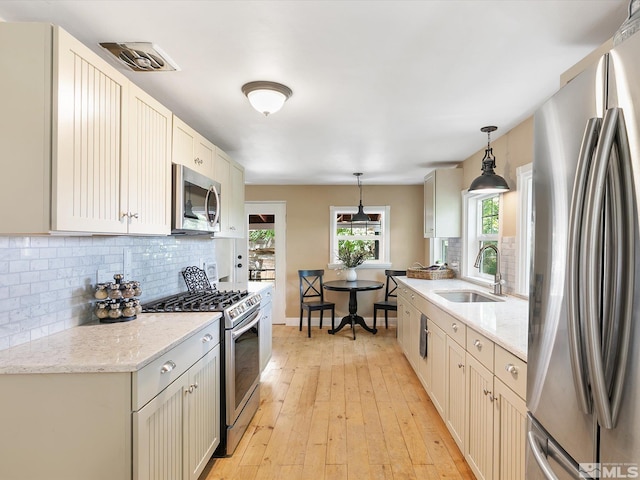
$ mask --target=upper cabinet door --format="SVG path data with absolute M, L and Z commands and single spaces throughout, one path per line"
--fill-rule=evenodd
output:
M 244 168 L 233 160 L 222 150 L 217 147 L 214 173 L 214 177 L 221 185 L 221 232 L 215 235 L 219 237 L 236 238 L 243 238 L 245 234 L 244 197 Z
M 173 140 L 172 159 L 173 163 L 183 165 L 209 178 L 213 178 L 217 181 L 213 176 L 214 172 L 214 157 L 216 147 L 197 132 L 177 117 L 173 116 Z
M 129 81 L 112 67 L 90 50 L 61 29 L 54 27 L 53 98 L 54 106 L 52 172 L 52 230 L 63 231 L 127 233 L 127 220 L 121 216 L 123 212 L 121 174 L 122 162 L 126 155 L 128 114 L 127 110 Z
M 456 168 L 434 170 L 425 177 L 424 182 L 424 238 L 438 238 L 459 237 L 461 230 L 461 201 L 462 179 L 462 169 Z
M 122 166 L 123 195 L 127 199 L 123 203 L 129 224 L 129 233 L 142 234 L 171 234 L 171 159 L 172 113 L 160 103 L 133 84 L 130 87 L 129 116 L 129 152 L 126 161 Z

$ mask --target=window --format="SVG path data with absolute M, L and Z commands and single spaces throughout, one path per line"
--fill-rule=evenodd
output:
M 346 242 L 357 243 L 368 252 L 366 261 L 360 268 L 390 268 L 389 217 L 390 206 L 376 207 L 366 207 L 366 213 L 372 221 L 365 224 L 351 223 L 351 216 L 358 212 L 356 207 L 340 207 L 330 206 L 331 231 L 330 254 L 329 268 L 340 268 L 341 264 L 337 259 L 338 247 Z
M 532 195 L 533 189 L 532 164 L 528 164 L 516 169 L 517 179 L 518 203 L 517 214 L 517 252 L 516 256 L 517 262 L 516 269 L 517 280 L 516 289 L 516 293 L 527 296 L 529 295 L 530 264 L 532 251 L 533 233 L 533 203 Z
M 488 245 L 499 247 L 501 198 L 500 194 L 478 195 L 464 193 L 465 215 L 464 224 L 466 244 L 463 255 L 463 275 L 472 278 L 483 281 L 493 282 L 497 267 L 497 256 L 493 250 L 486 250 L 481 257 L 477 269 L 474 264 L 479 250 Z

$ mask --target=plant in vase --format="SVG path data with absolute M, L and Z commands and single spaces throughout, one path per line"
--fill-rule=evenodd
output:
M 365 262 L 367 252 L 354 242 L 345 241 L 340 244 L 338 251 L 338 259 L 343 263 L 343 268 L 347 270 L 346 279 L 348 281 L 355 281 L 357 278 L 355 268 Z

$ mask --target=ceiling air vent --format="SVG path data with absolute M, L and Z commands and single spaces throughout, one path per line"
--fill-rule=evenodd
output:
M 104 48 L 111 53 L 123 64 L 134 71 L 146 72 L 153 71 L 172 71 L 179 70 L 179 67 L 161 50 L 155 45 L 149 42 L 117 43 L 108 42 L 99 44 Z

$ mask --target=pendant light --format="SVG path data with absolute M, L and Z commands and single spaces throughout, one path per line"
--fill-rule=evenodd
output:
M 480 128 L 482 132 L 487 133 L 488 139 L 487 147 L 485 151 L 485 155 L 482 161 L 482 174 L 475 179 L 471 184 L 468 190 L 471 193 L 503 193 L 510 190 L 508 185 L 505 179 L 495 173 L 494 169 L 496 165 L 490 144 L 490 133 L 498 129 L 496 126 L 488 126 Z
M 259 112 L 267 116 L 280 110 L 288 99 L 292 94 L 292 90 L 288 87 L 279 83 L 267 81 L 253 81 L 242 86 L 242 91 L 248 99 L 253 108 Z
M 365 213 L 364 213 L 362 201 L 362 186 L 360 182 L 360 176 L 362 176 L 361 172 L 353 173 L 354 176 L 356 176 L 359 189 L 360 196 L 360 200 L 358 208 L 358 212 L 352 216 L 351 222 L 369 222 L 370 220 L 369 216 Z

